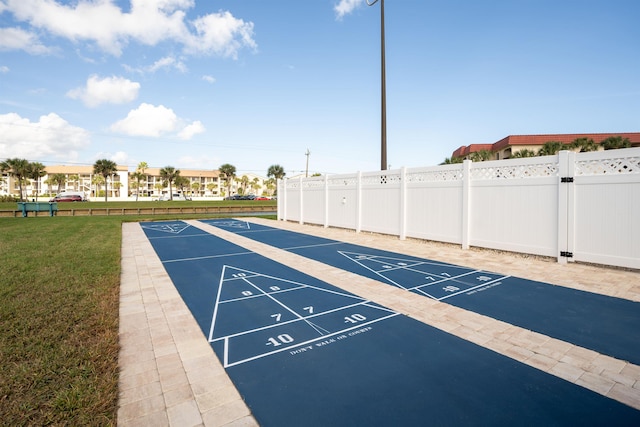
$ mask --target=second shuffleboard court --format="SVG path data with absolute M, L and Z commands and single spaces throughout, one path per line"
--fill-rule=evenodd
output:
M 631 425 L 640 423 L 640 412 L 622 404 L 404 316 L 247 250 L 181 222 L 141 223 L 141 225 L 170 277 L 207 339 L 261 426 L 302 425 L 501 425 L 602 425 L 610 422 Z
M 640 303 L 505 275 L 463 267 L 441 262 L 418 258 L 275 228 L 240 220 L 205 220 L 203 222 L 244 236 L 351 272 L 369 277 L 407 290 L 534 331 L 635 364 L 640 364 Z

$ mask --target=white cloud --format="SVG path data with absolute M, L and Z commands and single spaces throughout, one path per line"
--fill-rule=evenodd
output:
M 8 73 L 10 71 L 9 67 L 5 66 L 0 66 L 0 73 Z
M 78 151 L 90 145 L 90 133 L 84 129 L 71 125 L 55 113 L 40 117 L 38 122 L 33 122 L 14 113 L 0 115 L 0 152 L 5 157 L 16 157 L 30 159 L 43 159 L 53 157 L 66 160 L 77 159 Z
M 220 12 L 203 16 L 192 22 L 196 30 L 197 35 L 191 35 L 187 41 L 187 52 L 213 54 L 228 57 L 237 58 L 238 51 L 244 46 L 248 47 L 255 50 L 258 47 L 253 39 L 253 32 L 254 24 L 234 17 L 230 12 L 220 11 Z
M 129 72 L 143 74 L 150 73 L 154 73 L 162 69 L 168 69 L 172 68 L 177 70 L 182 73 L 186 73 L 188 71 L 188 67 L 186 65 L 183 61 L 172 56 L 168 56 L 160 59 L 154 62 L 153 64 L 141 67 L 132 67 L 128 65 L 124 64 L 123 67 Z
M 131 0 L 131 9 L 126 13 L 112 0 L 89 1 L 83 0 L 66 4 L 53 0 L 3 0 L 5 10 L 12 12 L 17 20 L 28 23 L 35 29 L 76 42 L 87 42 L 94 43 L 103 50 L 118 57 L 130 41 L 152 46 L 164 41 L 170 41 L 182 45 L 188 52 L 202 54 L 213 54 L 236 58 L 239 50 L 244 47 L 255 49 L 256 45 L 253 39 L 253 23 L 240 20 L 223 11 L 202 16 L 192 21 L 186 20 L 186 11 L 194 6 L 194 0 Z M 30 45 L 23 41 L 18 45 L 23 49 L 28 50 Z M 0 37 L 3 41 L 7 37 Z
M 86 105 L 90 107 L 96 107 L 102 103 L 121 104 L 133 101 L 137 98 L 140 87 L 140 83 L 131 81 L 122 77 L 109 77 L 101 78 L 96 75 L 92 75 L 87 79 L 86 86 L 74 89 L 68 92 L 67 96 L 73 99 L 80 99 Z
M 94 160 L 103 159 L 108 159 L 114 161 L 118 165 L 127 165 L 132 164 L 130 158 L 128 154 L 122 151 L 119 151 L 114 154 L 109 152 L 99 152 L 94 156 Z
M 134 136 L 142 136 L 157 137 L 175 131 L 178 125 L 178 118 L 172 109 L 167 108 L 161 105 L 157 107 L 143 102 L 138 108 L 129 112 L 126 118 L 115 123 L 111 127 L 112 131 Z
M 346 15 L 352 13 L 355 9 L 363 4 L 363 0 L 340 0 L 339 3 L 334 6 L 334 10 L 338 19 L 342 19 Z
M 213 76 L 207 75 L 203 75 L 202 78 L 205 81 L 212 84 L 216 82 L 216 80 Z
M 199 134 L 205 132 L 205 128 L 203 124 L 199 121 L 194 121 L 194 122 L 184 127 L 178 134 L 178 138 L 183 140 L 187 140 L 191 139 L 194 135 Z
M 36 35 L 19 28 L 0 28 L 0 50 L 23 50 L 33 55 L 47 54 L 52 53 L 53 50 L 47 47 L 41 43 Z
M 170 68 L 172 67 L 183 73 L 187 71 L 186 65 L 181 61 L 173 57 L 169 56 L 170 57 L 164 57 L 157 61 L 151 66 L 147 67 L 147 71 L 154 72 L 160 69 L 165 68 Z
M 223 162 L 221 158 L 207 155 L 193 156 L 186 155 L 178 158 L 174 161 L 176 165 L 180 165 L 181 169 L 209 169 L 216 168 L 211 165 L 218 165 Z

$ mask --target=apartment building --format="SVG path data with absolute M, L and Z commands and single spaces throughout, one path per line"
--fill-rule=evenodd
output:
M 96 199 L 104 197 L 106 191 L 109 199 L 134 197 L 155 199 L 169 194 L 169 188 L 160 175 L 160 168 L 147 168 L 144 172 L 144 176 L 139 182 L 134 173 L 129 171 L 127 166 L 117 166 L 117 171 L 108 180 L 106 185 L 102 176 L 93 173 L 93 166 L 46 166 L 46 174 L 36 182 L 30 179 L 23 185 L 27 198 L 47 196 L 64 192 L 81 192 L 89 199 Z M 229 190 L 226 183 L 220 176 L 219 171 L 205 170 L 180 169 L 180 176 L 185 178 L 189 181 L 181 186 L 172 183 L 172 193 L 183 195 L 190 198 L 221 198 L 238 193 L 259 195 L 272 194 L 276 187 L 269 186 L 266 178 L 258 175 L 249 173 L 238 176 L 232 181 Z M 0 195 L 18 195 L 20 189 L 16 179 L 5 173 L 0 181 Z M 54 180 L 60 175 L 64 179 Z

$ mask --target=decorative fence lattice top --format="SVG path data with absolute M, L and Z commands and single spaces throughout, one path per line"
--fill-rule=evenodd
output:
M 425 170 L 406 173 L 406 180 L 408 183 L 425 182 L 434 182 L 457 181 L 461 181 L 463 177 L 462 169 L 453 169 L 451 170 Z
M 517 165 L 511 165 L 485 167 L 474 164 L 470 170 L 472 180 L 510 179 L 535 178 L 558 176 L 559 170 L 557 162 Z
M 401 182 L 401 176 L 399 172 L 393 172 L 389 171 L 389 172 L 370 174 L 363 175 L 361 182 L 364 185 L 394 184 Z
M 328 184 L 330 187 L 341 186 L 356 186 L 357 184 L 357 178 L 356 174 L 351 176 L 346 176 L 338 177 L 340 176 L 333 177 L 329 177 L 328 180 Z
M 285 180 L 286 188 L 289 189 L 296 189 L 300 188 L 299 184 L 300 184 L 299 180 L 291 179 L 287 179 Z
M 584 161 L 577 161 L 575 164 L 575 169 L 574 173 L 578 176 L 612 174 L 610 175 L 621 174 L 640 174 L 640 156 L 638 157 L 615 158 Z
M 302 181 L 302 188 L 309 189 L 320 188 L 324 188 L 325 183 L 325 179 L 321 177 L 321 178 L 314 177 L 312 178 L 306 179 Z

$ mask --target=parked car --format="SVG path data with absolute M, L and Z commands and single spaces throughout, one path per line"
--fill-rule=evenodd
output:
M 253 199 L 254 200 L 264 201 L 267 200 L 272 200 L 268 197 L 264 196 L 258 196 Z
M 225 200 L 253 200 L 255 199 L 255 195 L 242 195 L 236 194 L 236 195 L 225 197 L 224 201 Z
M 187 197 L 177 193 L 174 193 L 172 197 L 173 201 L 190 201 L 193 200 L 189 197 Z M 167 194 L 163 194 L 156 200 L 161 201 L 167 201 L 171 200 L 170 196 Z
M 84 201 L 82 197 L 82 196 L 75 194 L 60 194 L 50 199 L 50 202 L 80 202 Z

